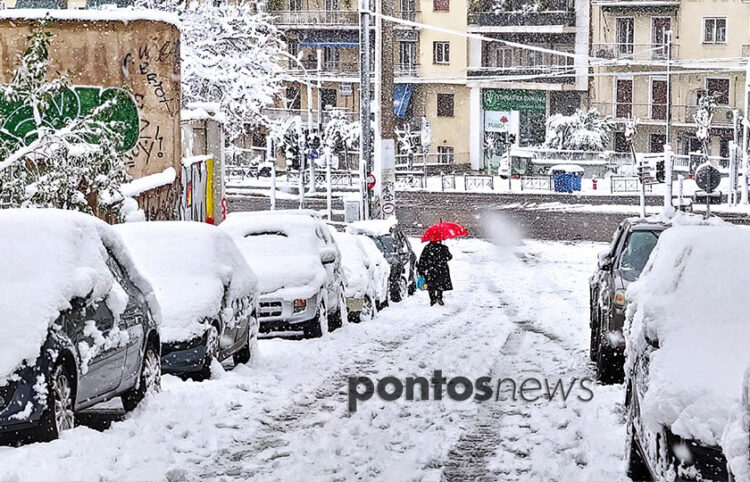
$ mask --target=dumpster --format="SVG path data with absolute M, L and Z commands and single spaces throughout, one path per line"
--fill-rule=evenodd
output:
M 584 170 L 581 166 L 570 164 L 559 164 L 551 167 L 549 171 L 553 178 L 554 188 L 555 192 L 566 192 L 571 193 L 575 191 L 581 191 L 581 180 L 583 176 Z

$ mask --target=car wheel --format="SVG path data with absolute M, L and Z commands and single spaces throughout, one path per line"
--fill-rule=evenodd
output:
M 624 377 L 622 356 L 619 356 L 613 351 L 600 342 L 599 342 L 596 364 L 597 380 L 603 384 L 611 384 L 622 383 Z M 601 336 L 598 338 L 601 340 Z
M 233 355 L 233 360 L 235 365 L 244 364 L 248 363 L 252 358 L 255 349 L 256 338 L 251 336 L 250 327 L 248 326 L 246 342 L 242 349 L 241 349 Z
M 133 411 L 148 393 L 159 392 L 161 385 L 161 362 L 157 348 L 152 344 L 147 346 L 143 359 L 141 374 L 136 386 L 122 396 L 122 403 L 126 412 Z
M 328 325 L 327 311 L 324 304 L 321 303 L 318 307 L 315 318 L 309 321 L 304 329 L 304 334 L 305 338 L 320 338 Z
M 338 308 L 329 318 L 328 323 L 329 331 L 334 331 L 334 330 L 342 327 L 346 323 L 348 323 L 348 312 L 344 290 L 343 285 L 339 290 Z
M 592 320 L 592 326 L 590 330 L 590 360 L 596 362 L 598 358 L 599 339 L 599 335 L 596 323 L 596 320 Z
M 371 297 L 365 296 L 363 303 L 362 311 L 359 313 L 358 320 L 360 323 L 372 320 L 374 318 L 376 310 L 374 304 Z
M 73 379 L 67 368 L 63 365 L 57 365 L 53 370 L 50 382 L 48 386 L 47 406 L 40 421 L 39 429 L 37 435 L 34 439 L 41 441 L 48 441 L 56 439 L 62 432 L 74 428 L 75 424 L 74 402 L 75 398 Z
M 397 303 L 401 301 L 406 298 L 408 291 L 408 283 L 406 278 L 402 277 L 392 288 L 391 296 L 391 300 Z
M 207 331 L 206 352 L 203 362 L 203 365 L 201 370 L 196 377 L 199 380 L 203 380 L 210 379 L 211 375 L 211 366 L 214 359 L 218 359 L 220 349 L 218 329 L 215 326 L 211 325 Z
M 627 437 L 626 455 L 627 471 L 628 477 L 635 481 L 648 481 L 652 480 L 650 472 L 637 442 L 632 412 L 633 408 L 632 400 L 628 402 L 629 411 L 628 409 Z M 629 392 L 629 397 L 632 396 Z

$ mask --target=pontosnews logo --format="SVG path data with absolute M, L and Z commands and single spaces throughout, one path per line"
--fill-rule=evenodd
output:
M 394 376 L 388 376 L 376 381 L 364 376 L 353 376 L 348 378 L 348 407 L 350 412 L 357 412 L 359 402 L 366 402 L 376 395 L 384 401 L 395 401 L 402 398 L 408 401 L 439 401 L 445 398 L 453 401 L 502 402 L 507 401 L 533 403 L 542 400 L 567 402 L 570 398 L 582 402 L 592 401 L 594 393 L 591 387 L 595 381 L 588 378 L 554 379 L 531 377 L 525 377 L 520 379 L 483 376 L 473 380 L 463 376 L 456 376 L 449 379 L 439 370 L 435 370 L 430 378 L 420 376 L 401 379 Z

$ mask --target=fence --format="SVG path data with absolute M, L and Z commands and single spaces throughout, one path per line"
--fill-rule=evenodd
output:
M 553 185 L 551 176 L 524 176 L 520 178 L 521 184 L 521 190 L 552 190 Z
M 450 190 L 456 190 L 456 177 L 454 174 L 450 174 L 446 175 L 441 172 L 441 191 Z
M 396 189 L 425 189 L 425 180 L 424 173 L 420 171 L 412 171 L 410 172 L 399 172 L 395 173 Z
M 640 180 L 636 177 L 612 176 L 610 179 L 610 193 L 617 193 L 640 192 Z M 644 189 L 648 192 L 652 191 L 652 184 L 646 184 Z
M 494 176 L 488 175 L 464 175 L 464 188 L 466 191 L 475 190 L 494 190 Z
M 331 185 L 334 187 L 355 187 L 358 177 L 348 171 L 340 170 L 331 170 Z M 315 187 L 327 187 L 327 176 L 324 168 L 321 170 L 316 170 L 315 175 Z M 289 184 L 296 185 L 299 181 L 299 171 L 287 171 L 287 181 Z M 305 171 L 303 180 L 305 185 L 308 185 L 310 181 L 310 175 L 309 171 Z

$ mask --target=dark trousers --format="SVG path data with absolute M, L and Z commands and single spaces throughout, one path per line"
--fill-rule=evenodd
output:
M 433 305 L 439 301 L 442 301 L 442 296 L 443 292 L 442 290 L 430 288 L 428 284 L 428 291 L 430 299 L 430 304 Z

